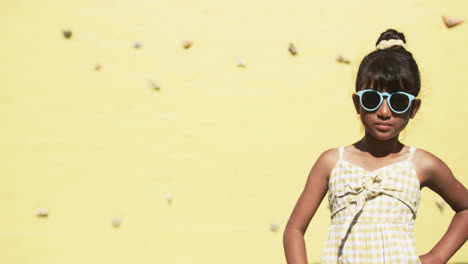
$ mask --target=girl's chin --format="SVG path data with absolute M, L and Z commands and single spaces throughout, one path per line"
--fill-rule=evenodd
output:
M 400 133 L 395 133 L 391 131 L 367 131 L 367 135 L 368 135 L 377 140 L 383 141 L 387 141 L 396 138 L 398 138 L 399 134 Z

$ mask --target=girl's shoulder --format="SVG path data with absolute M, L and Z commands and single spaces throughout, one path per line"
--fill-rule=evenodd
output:
M 339 159 L 341 154 L 340 153 L 340 148 L 331 148 L 322 152 L 317 160 L 329 165 L 334 165 Z
M 453 175 L 445 162 L 438 157 L 432 153 L 426 150 L 419 148 L 417 148 L 413 155 L 412 160 L 413 165 L 416 170 L 422 184 L 423 185 L 429 181 L 434 180 L 435 177 L 445 177 Z
M 445 165 L 445 164 L 442 160 L 432 153 L 424 149 L 418 148 L 416 148 L 412 158 L 413 164 L 414 164 L 421 169 L 430 169 L 438 166 Z
M 414 153 L 413 164 L 418 174 L 421 183 L 421 187 L 427 187 L 439 194 L 452 208 L 456 212 L 468 209 L 468 191 L 462 183 L 456 179 L 449 167 L 438 157 L 428 151 L 419 149 Z
M 317 167 L 321 169 L 327 175 L 329 175 L 333 169 L 340 158 L 340 148 L 331 148 L 322 152 L 316 161 L 313 167 Z

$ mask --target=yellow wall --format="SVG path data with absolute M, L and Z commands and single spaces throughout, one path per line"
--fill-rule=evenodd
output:
M 466 132 L 468 113 L 466 75 L 468 67 L 468 25 L 463 24 L 448 31 L 442 23 L 441 15 L 468 16 L 467 1 L 400 1 L 230 0 L 226 1 L 142 0 L 99 1 L 15 0 L 0 2 L 0 115 L 2 123 L 0 142 L 0 263 L 285 263 L 281 240 L 282 231 L 314 160 L 324 149 L 352 143 L 361 136 L 360 124 L 353 111 L 350 98 L 358 63 L 371 50 L 379 33 L 390 27 L 403 31 L 420 66 L 423 80 L 422 110 L 403 135 L 405 143 L 430 150 L 444 160 L 464 184 L 468 184 Z M 416 228 L 418 252 L 422 253 L 429 249 L 445 231 L 453 213 L 447 210 L 441 214 L 433 202 L 438 197 L 429 191 L 424 191 Z M 310 260 L 318 262 L 329 221 L 329 213 L 323 203 L 306 236 Z M 468 262 L 468 251 L 466 246 L 451 260 Z M 288 42 L 296 43 L 299 54 L 293 58 L 287 51 Z M 75 33 L 71 39 L 65 40 L 60 33 L 63 28 L 70 28 Z M 36 209 L 49 208 L 49 218 L 36 218 Z M 352 60 L 350 65 L 338 64 L 334 59 L 340 54 Z M 192 49 L 184 50 L 180 43 L 188 37 L 194 41 Z M 246 59 L 247 68 L 236 68 L 236 56 Z M 122 218 L 121 228 L 112 228 L 111 218 Z M 159 93 L 148 86 L 149 79 L 161 85 Z M 271 222 L 281 226 L 276 233 L 270 231 Z M 165 201 L 166 194 L 175 197 L 171 206 Z M 132 47 L 138 40 L 143 46 L 138 51 Z M 103 66 L 99 72 L 92 69 L 97 62 Z

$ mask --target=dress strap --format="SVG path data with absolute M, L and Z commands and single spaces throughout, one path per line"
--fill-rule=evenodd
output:
M 411 146 L 409 149 L 410 155 L 409 153 L 408 160 L 409 162 L 411 160 L 416 149 L 415 147 Z
M 339 149 L 339 160 L 343 160 L 344 152 L 344 147 L 339 147 L 338 151 Z

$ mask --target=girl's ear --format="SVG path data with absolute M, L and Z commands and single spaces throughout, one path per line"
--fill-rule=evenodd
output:
M 353 94 L 352 97 L 352 98 L 356 112 L 358 113 L 356 114 L 360 114 L 360 107 L 359 96 L 357 94 Z
M 421 104 L 421 99 L 418 98 L 414 100 L 413 105 L 411 108 L 410 117 L 410 118 L 414 118 L 418 111 L 419 111 Z

